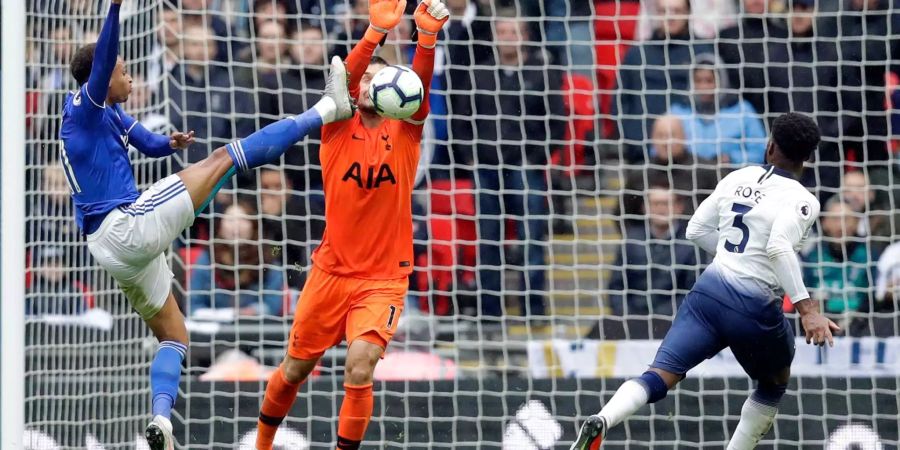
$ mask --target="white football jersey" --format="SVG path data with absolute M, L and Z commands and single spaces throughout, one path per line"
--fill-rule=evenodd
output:
M 690 221 L 687 232 L 688 238 L 696 241 L 707 250 L 714 251 L 715 256 L 712 267 L 725 277 L 742 285 L 764 286 L 771 293 L 778 295 L 785 290 L 790 291 L 789 286 L 781 286 L 780 280 L 784 280 L 783 274 L 777 274 L 772 259 L 789 252 L 791 257 L 795 259 L 820 211 L 820 205 L 817 199 L 789 173 L 772 165 L 747 167 L 731 173 L 721 180 L 712 194 L 700 206 Z M 705 247 L 701 238 L 706 235 L 711 238 Z M 806 294 L 800 278 L 797 288 Z

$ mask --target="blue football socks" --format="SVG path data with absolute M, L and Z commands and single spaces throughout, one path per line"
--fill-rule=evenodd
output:
M 185 357 L 187 346 L 175 341 L 164 341 L 160 343 L 150 369 L 150 377 L 152 397 L 152 416 L 160 415 L 169 419 L 177 396 L 182 364 Z
M 233 161 L 234 165 L 239 173 L 267 164 L 276 160 L 291 146 L 305 137 L 311 130 L 321 127 L 324 121 L 316 109 L 312 108 L 300 115 L 284 119 L 269 125 L 245 138 L 228 144 L 226 148 Z

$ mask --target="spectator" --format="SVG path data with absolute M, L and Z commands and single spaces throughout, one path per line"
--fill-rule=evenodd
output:
M 855 233 L 859 226 L 859 219 L 850 206 L 835 196 L 828 201 L 823 209 L 820 220 L 822 236 L 820 241 L 806 257 L 806 272 L 804 278 L 809 288 L 815 293 L 814 297 L 824 300 L 824 311 L 830 313 L 842 313 L 848 311 L 855 311 L 867 305 L 868 291 L 870 287 L 870 253 L 865 239 L 857 237 Z
M 42 139 L 56 139 L 59 128 L 59 113 L 62 109 L 66 93 L 70 86 L 69 64 L 74 52 L 76 40 L 75 30 L 70 24 L 62 24 L 53 29 L 49 36 L 51 45 L 44 46 L 48 54 L 41 58 L 43 67 L 40 83 L 40 102 L 38 125 L 36 129 Z M 48 163 L 47 159 L 38 158 L 37 163 Z
M 280 102 L 280 93 L 283 88 L 294 87 L 286 83 L 283 71 L 290 61 L 284 27 L 279 21 L 269 20 L 259 23 L 255 28 L 255 33 L 254 45 L 246 47 L 237 55 L 237 60 L 243 64 L 242 70 L 235 70 L 236 83 L 247 88 L 248 91 L 255 92 L 260 114 L 270 114 L 278 111 Z M 282 118 L 280 114 L 265 118 L 264 123 L 270 123 Z M 290 114 L 297 114 L 301 110 L 297 110 Z
M 511 239 L 504 233 L 506 220 L 512 218 L 518 226 L 517 238 L 524 243 L 522 283 L 520 289 L 523 314 L 539 316 L 544 314 L 544 299 L 546 288 L 546 239 L 548 231 L 548 197 L 546 175 L 546 165 L 552 146 L 558 145 L 565 133 L 564 106 L 557 89 L 561 85 L 560 74 L 548 68 L 538 54 L 526 52 L 523 45 L 529 39 L 525 23 L 504 11 L 494 22 L 497 63 L 495 68 L 474 70 L 473 79 L 475 91 L 469 98 L 474 116 L 474 132 L 479 211 L 479 254 L 481 267 L 479 277 L 482 294 L 482 312 L 489 317 L 503 315 L 503 293 L 512 292 L 503 282 L 503 243 Z
M 183 36 L 183 23 L 180 11 L 169 3 L 167 2 L 163 4 L 161 16 L 162 25 L 158 28 L 158 36 L 159 42 L 152 53 L 156 56 L 149 69 L 149 72 L 154 90 L 158 84 L 158 80 L 161 80 L 167 74 L 171 73 L 173 70 L 183 58 L 181 51 L 181 39 Z
M 620 336 L 611 328 L 607 329 L 606 338 L 659 339 L 665 335 L 684 296 L 694 283 L 698 262 L 696 249 L 685 237 L 686 223 L 680 219 L 684 211 L 683 200 L 670 187 L 665 179 L 652 180 L 644 196 L 645 222 L 627 226 L 624 235 L 625 241 L 620 251 L 608 286 L 609 302 L 614 315 L 624 318 L 625 333 Z
M 88 307 L 88 293 L 86 288 L 79 282 L 73 279 L 73 269 L 69 266 L 65 248 L 56 246 L 42 246 L 35 249 L 33 278 L 28 289 L 25 301 L 26 314 L 35 316 L 50 314 L 75 315 L 84 312 Z
M 210 37 L 212 45 L 216 48 L 210 59 L 226 63 L 229 59 L 229 42 L 231 39 L 232 33 L 226 20 L 223 18 L 224 14 L 220 11 L 211 7 L 211 2 L 208 0 L 181 0 L 181 4 L 185 29 L 189 26 L 197 26 L 205 28 L 212 33 Z
M 871 185 L 866 171 L 856 170 L 844 174 L 841 187 L 841 199 L 849 205 L 859 218 L 859 226 L 856 232 L 857 236 L 869 238 L 869 242 L 874 250 L 883 250 L 886 245 L 887 238 L 891 235 L 891 214 L 887 205 L 879 199 Z
M 691 31 L 694 37 L 705 39 L 715 38 L 721 28 L 732 26 L 735 20 L 737 1 L 733 0 L 691 0 L 691 18 L 690 23 Z M 641 39 L 647 39 L 654 31 L 654 23 L 664 12 L 664 8 L 659 0 L 641 1 L 641 9 L 638 23 L 637 36 Z
M 334 44 L 331 53 L 345 59 L 351 49 L 353 44 L 359 40 L 365 32 L 368 26 L 368 0 L 348 0 L 353 5 L 345 14 L 341 30 L 335 36 L 333 40 Z
M 167 117 L 161 113 L 162 105 L 152 87 L 142 74 L 138 73 L 132 73 L 132 91 L 125 105 L 125 109 L 131 113 L 145 128 L 154 133 L 169 134 L 173 128 L 171 126 Z
M 227 207 L 216 223 L 216 232 L 211 251 L 205 251 L 199 256 L 192 269 L 188 285 L 188 296 L 189 314 L 194 314 L 201 309 L 234 309 L 237 315 L 281 315 L 284 311 L 285 276 L 283 268 L 267 264 L 260 256 L 259 236 L 254 207 L 245 202 L 239 202 Z
M 646 137 L 655 119 L 670 109 L 673 104 L 686 101 L 684 96 L 688 91 L 690 80 L 690 70 L 694 55 L 711 51 L 711 46 L 693 41 L 689 20 L 691 3 L 687 0 L 659 0 L 659 8 L 663 18 L 655 28 L 650 39 L 629 49 L 620 66 L 618 81 L 618 99 L 613 102 L 613 115 L 620 117 L 620 137 L 626 141 L 625 157 L 632 161 L 642 161 L 646 157 L 643 153 Z
M 877 274 L 875 294 L 875 298 L 878 306 L 875 310 L 889 310 L 893 311 L 898 299 L 900 299 L 900 242 L 895 242 L 886 248 L 879 259 L 877 265 Z
M 742 0 L 741 20 L 734 25 L 724 29 L 719 33 L 718 54 L 728 71 L 729 86 L 750 102 L 758 113 L 766 113 L 766 66 L 767 62 L 766 42 L 786 39 L 787 31 L 785 27 L 768 16 L 768 0 Z
M 450 19 L 445 29 L 447 40 L 439 39 L 439 45 L 443 45 L 446 50 L 446 67 L 448 100 L 449 137 L 451 144 L 444 153 L 439 148 L 435 156 L 432 175 L 438 178 L 447 178 L 454 174 L 459 178 L 467 178 L 471 175 L 473 128 L 474 119 L 472 115 L 470 97 L 464 94 L 470 92 L 474 84 L 472 67 L 478 62 L 492 61 L 493 48 L 483 43 L 492 42 L 490 23 L 482 16 L 478 14 L 478 4 L 469 0 L 447 0 L 447 5 L 451 12 Z M 442 165 L 447 169 L 441 170 Z
M 201 144 L 192 146 L 186 153 L 187 162 L 192 163 L 202 160 L 213 149 L 224 145 L 236 136 L 248 136 L 254 127 L 252 117 L 246 113 L 254 103 L 246 89 L 235 89 L 233 80 L 228 70 L 223 66 L 212 63 L 217 51 L 211 31 L 206 27 L 188 24 L 185 28 L 185 38 L 183 42 L 184 58 L 172 73 L 172 80 L 169 84 L 170 114 L 170 122 L 180 129 L 193 130 Z M 238 111 L 236 105 L 242 105 Z M 234 114 L 239 111 L 240 115 Z
M 312 214 L 307 213 L 308 194 L 298 194 L 294 189 L 289 178 L 286 178 L 282 171 L 273 169 L 262 169 L 259 176 L 259 186 L 262 221 L 262 235 L 266 243 L 265 254 L 268 261 L 276 265 L 286 267 L 289 287 L 300 289 L 304 280 L 302 276 L 309 261 L 310 247 L 316 242 L 321 240 L 324 229 L 324 208 L 315 208 L 315 203 L 311 203 Z
M 869 235 L 869 225 L 866 213 L 874 200 L 874 193 L 869 187 L 868 182 L 868 178 L 863 171 L 851 171 L 844 175 L 842 182 L 841 198 L 851 209 L 854 213 L 859 214 L 859 227 L 855 230 L 856 236 L 865 237 Z
M 555 44 L 547 47 L 554 53 L 554 63 L 559 65 L 568 67 L 574 72 L 580 73 L 586 76 L 593 76 L 594 68 L 594 49 L 592 44 L 594 40 L 594 25 L 591 19 L 593 15 L 593 0 L 550 0 L 545 2 L 546 20 L 545 28 L 548 42 Z M 544 15 L 541 10 L 539 2 L 534 2 L 536 16 L 540 17 Z
M 679 104 L 673 105 L 671 113 L 679 117 L 683 122 L 688 145 L 692 153 L 701 158 L 728 164 L 734 167 L 764 162 L 767 136 L 762 122 L 752 104 L 729 92 L 728 79 L 723 67 L 712 53 L 696 56 L 696 64 L 692 71 L 692 97 L 687 105 Z
M 718 180 L 714 162 L 698 158 L 687 150 L 685 143 L 685 135 L 681 120 L 677 117 L 670 115 L 660 117 L 654 123 L 651 138 L 650 165 L 647 169 L 643 165 L 626 173 L 625 186 L 621 208 L 626 220 L 643 222 L 643 218 L 635 219 L 644 212 L 644 193 L 649 185 L 648 180 L 666 180 L 682 201 L 684 213 L 689 216 L 699 204 L 714 190 Z
M 819 179 L 825 187 L 835 188 L 840 179 L 840 169 L 837 163 L 842 160 L 837 141 L 839 133 L 837 86 L 839 82 L 837 49 L 834 40 L 821 39 L 814 35 L 815 0 L 792 0 L 792 9 L 789 14 L 789 39 L 782 41 L 771 41 L 768 47 L 769 61 L 767 65 L 768 87 L 768 117 L 772 119 L 785 112 L 799 112 L 811 114 L 817 119 L 824 141 L 817 153 L 818 160 L 827 164 L 817 167 Z
M 279 24 L 285 34 L 290 35 L 296 30 L 296 24 L 289 18 L 297 14 L 295 2 L 290 2 L 283 0 L 255 0 L 253 3 L 253 14 L 255 35 L 251 35 L 251 38 L 259 38 L 263 25 L 270 22 L 275 22 Z
M 261 119 L 264 125 L 287 115 L 292 115 L 310 108 L 318 99 L 325 85 L 326 43 L 322 28 L 310 23 L 301 23 L 301 28 L 294 33 L 289 51 L 292 62 L 300 67 L 288 69 L 282 72 L 282 90 L 265 93 L 266 100 L 260 92 Z M 319 161 L 320 130 L 314 130 L 303 143 L 304 149 L 285 152 L 285 171 L 293 187 L 299 191 L 321 190 L 322 182 Z
M 888 157 L 888 130 L 885 106 L 886 75 L 889 71 L 900 75 L 900 41 L 896 38 L 900 29 L 900 13 L 891 6 L 892 0 L 843 0 L 844 11 L 836 15 L 839 25 L 835 34 L 840 45 L 842 71 L 845 93 L 841 109 L 863 114 L 845 114 L 843 126 L 844 146 L 855 151 L 857 161 L 886 161 Z
M 54 164 L 43 169 L 41 177 L 40 193 L 28 193 L 32 200 L 29 204 L 28 216 L 31 220 L 26 231 L 26 238 L 29 243 L 71 243 L 82 242 L 81 234 L 72 218 L 74 214 L 73 207 L 70 197 L 71 193 L 62 165 Z
M 260 23 L 255 29 L 256 33 L 254 40 L 255 47 L 248 47 L 241 51 L 236 60 L 255 66 L 258 77 L 273 77 L 277 83 L 278 66 L 287 63 L 288 52 L 285 43 L 287 37 L 284 26 L 278 21 L 271 20 Z M 267 87 L 267 80 L 259 79 L 257 81 L 261 87 Z

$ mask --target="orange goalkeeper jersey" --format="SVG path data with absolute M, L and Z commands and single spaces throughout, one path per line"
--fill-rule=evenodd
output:
M 417 46 L 412 68 L 422 81 L 425 89 L 422 106 L 410 119 L 418 124 L 397 120 L 384 120 L 377 129 L 368 129 L 363 126 L 359 111 L 349 120 L 328 124 L 323 127 L 320 154 L 325 195 L 326 228 L 322 243 L 313 254 L 313 262 L 317 267 L 332 274 L 365 279 L 394 279 L 406 277 L 413 271 L 413 254 L 411 198 L 419 159 L 422 124 L 429 111 L 428 97 L 434 63 L 434 50 Z M 349 72 L 349 89 L 352 97 L 357 99 L 360 81 L 382 36 L 370 29 L 348 56 L 346 62 Z
M 324 183 L 326 228 L 322 243 L 313 254 L 313 260 L 317 267 L 334 274 L 364 279 L 392 279 L 401 278 L 411 273 L 413 265 L 411 198 L 420 152 L 419 148 L 422 127 L 398 120 L 384 120 L 378 129 L 365 129 L 358 113 L 351 119 L 327 125 L 323 128 L 320 156 Z

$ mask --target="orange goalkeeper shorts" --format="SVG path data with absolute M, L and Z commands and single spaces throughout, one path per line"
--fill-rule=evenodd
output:
M 291 357 L 306 360 L 318 358 L 328 349 L 340 343 L 345 339 L 350 343 L 358 339 L 386 348 L 396 330 L 408 288 L 408 278 L 389 280 L 366 280 L 335 275 L 313 266 L 298 301 L 290 334 L 288 353 Z

